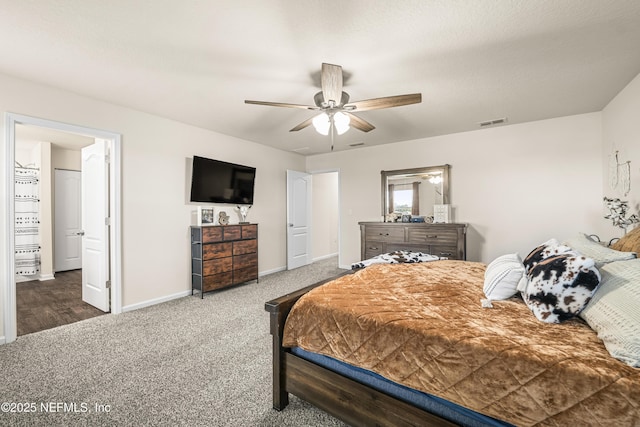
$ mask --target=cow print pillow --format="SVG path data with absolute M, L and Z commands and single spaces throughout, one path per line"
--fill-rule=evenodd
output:
M 600 275 L 593 260 L 580 255 L 568 253 L 552 256 L 541 260 L 531 267 L 528 273 L 528 283 L 525 290 L 521 292 L 523 299 L 534 314 L 540 321 L 551 323 L 559 323 L 574 317 L 584 308 L 591 299 L 600 282 Z
M 563 254 L 579 255 L 568 246 L 560 244 L 557 240 L 552 238 L 534 249 L 527 255 L 523 261 L 526 274 L 537 264 L 543 260 L 552 256 Z

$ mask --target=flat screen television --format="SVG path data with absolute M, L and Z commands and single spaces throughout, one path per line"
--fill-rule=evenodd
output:
M 254 196 L 255 168 L 201 157 L 193 156 L 190 202 L 216 203 L 239 204 L 253 204 Z

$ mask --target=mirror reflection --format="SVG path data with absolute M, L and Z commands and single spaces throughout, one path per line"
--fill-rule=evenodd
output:
M 437 166 L 389 171 L 382 171 L 382 193 L 383 217 L 386 222 L 400 221 L 404 217 L 421 218 L 428 222 L 433 221 L 433 205 L 449 204 L 449 165 Z

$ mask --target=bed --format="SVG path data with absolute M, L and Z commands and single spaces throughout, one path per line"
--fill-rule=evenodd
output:
M 273 407 L 279 410 L 286 408 L 290 392 L 352 425 L 520 425 L 524 426 L 597 425 L 640 426 L 640 362 L 634 358 L 638 343 L 636 318 L 637 302 L 631 302 L 639 292 L 640 262 L 631 251 L 625 253 L 587 244 L 582 238 L 571 245 L 593 256 L 600 281 L 579 317 L 562 318 L 559 323 L 543 322 L 519 293 L 511 297 L 487 298 L 487 273 L 492 264 L 444 260 L 407 264 L 375 264 L 353 273 L 308 287 L 266 303 L 273 340 Z M 605 320 L 614 317 L 610 305 L 619 288 L 623 288 L 624 305 L 629 305 L 631 320 L 622 318 L 622 332 L 595 323 L 599 315 L 595 310 L 602 306 Z

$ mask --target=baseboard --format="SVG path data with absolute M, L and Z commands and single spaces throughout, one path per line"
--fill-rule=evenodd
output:
M 48 274 L 46 275 L 41 275 L 38 280 L 41 281 L 54 280 L 55 278 L 54 274 Z
M 191 290 L 187 290 L 189 291 L 185 291 L 171 295 L 150 300 L 122 307 L 122 312 L 134 311 L 135 310 L 165 302 L 175 299 L 180 298 L 191 295 Z M 271 270 L 259 272 L 258 276 L 260 277 L 279 272 L 286 271 L 286 266 L 282 266 Z M 336 254 L 326 256 L 317 258 L 313 260 L 315 262 L 324 259 L 336 256 L 338 255 Z
M 122 312 L 132 311 L 151 306 L 176 299 L 191 295 L 192 291 L 190 290 L 185 291 L 170 295 L 150 300 L 145 301 L 138 303 L 125 306 L 122 307 Z
M 271 270 L 259 272 L 258 275 L 260 277 L 275 273 L 283 271 L 286 271 L 286 266 L 282 266 Z
M 4 336 L 0 336 L 0 345 L 4 345 L 6 342 L 6 340 Z
M 122 307 L 122 312 L 134 311 L 135 310 L 155 305 L 161 303 L 191 295 L 193 291 L 189 290 L 167 296 L 145 301 L 138 303 L 125 306 Z M 259 272 L 259 277 L 278 272 L 286 270 L 286 267 L 280 267 L 275 269 L 267 271 Z
M 337 257 L 340 254 L 336 252 L 337 253 L 334 253 L 318 257 L 312 259 L 312 262 L 315 262 L 331 258 Z

